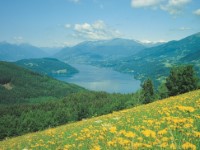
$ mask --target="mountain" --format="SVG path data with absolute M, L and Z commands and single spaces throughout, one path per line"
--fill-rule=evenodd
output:
M 50 57 L 51 56 L 59 52 L 62 48 L 60 47 L 40 47 L 40 49 L 47 53 Z
M 73 62 L 84 62 L 88 63 L 102 61 L 113 59 L 120 58 L 132 55 L 136 53 L 145 48 L 145 46 L 135 41 L 131 40 L 117 38 L 115 39 L 109 40 L 93 41 L 89 41 L 81 43 L 73 47 L 67 47 L 61 50 L 61 51 L 54 55 L 55 57 L 60 59 L 63 60 Z
M 42 50 L 41 49 L 31 45 L 27 44 L 19 44 L 21 45 L 12 44 L 4 42 L 1 42 L 0 45 L 0 60 L 7 61 L 16 61 L 21 59 L 34 58 L 41 58 L 46 56 L 49 55 Z
M 0 104 L 10 104 L 21 103 L 26 102 L 27 103 L 33 100 L 46 100 L 60 98 L 65 96 L 71 93 L 74 93 L 79 91 L 84 90 L 84 89 L 76 85 L 63 82 L 56 80 L 47 76 L 41 75 L 37 73 L 28 70 L 15 65 L 16 64 L 1 61 L 0 64 Z
M 134 74 L 134 76 L 138 79 L 143 80 L 147 78 L 148 77 L 152 78 L 155 82 L 162 82 L 164 77 L 169 74 L 169 71 L 171 67 L 175 65 L 186 64 L 193 64 L 199 75 L 200 75 L 200 66 L 199 68 L 200 60 L 200 33 L 199 33 L 192 35 L 178 41 L 171 41 L 169 42 L 155 47 L 147 48 L 131 56 L 116 61 L 108 62 L 104 63 L 104 66 L 111 67 L 112 67 L 121 72 L 129 73 Z
M 100 149 L 105 150 L 137 149 L 135 150 L 141 149 L 145 150 L 152 149 L 158 150 L 165 149 L 200 150 L 200 142 L 199 138 L 200 134 L 199 130 L 200 112 L 199 105 L 200 107 L 200 90 L 196 91 L 191 92 L 181 95 L 172 97 L 149 104 L 138 106 L 133 108 L 120 111 L 98 117 L 94 117 L 90 119 L 84 119 L 84 120 L 55 128 L 50 128 L 44 131 L 32 133 L 26 135 L 8 139 L 0 142 L 0 149 L 78 149 L 83 150 L 87 149 L 100 150 Z
M 15 64 L 28 69 L 33 71 L 36 72 L 46 75 L 51 76 L 71 76 L 79 72 L 78 71 L 78 70 L 71 66 L 66 63 L 62 62 L 57 59 L 53 58 L 36 58 L 32 59 L 26 59 L 20 60 L 16 62 L 15 63 Z

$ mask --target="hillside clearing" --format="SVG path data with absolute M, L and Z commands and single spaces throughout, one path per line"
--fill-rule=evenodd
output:
M 171 149 L 200 149 L 200 90 L 192 92 L 169 98 L 146 105 L 142 105 L 131 109 L 128 109 L 99 117 L 88 119 L 78 122 L 50 129 L 40 132 L 28 134 L 23 136 L 10 139 L 0 142 L 0 150 L 13 149 L 86 149 L 93 149 L 97 150 L 102 149 Z

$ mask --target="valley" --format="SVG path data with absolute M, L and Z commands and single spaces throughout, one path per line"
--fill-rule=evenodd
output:
M 70 0 L 0 0 L 0 16 L 1 20 L 0 27 L 0 150 L 200 150 L 200 25 L 200 3 L 196 0 Z
M 199 137 L 198 115 L 199 109 L 198 105 L 199 91 L 196 91 L 175 97 L 168 97 L 183 93 L 200 88 L 200 82 L 199 78 L 200 72 L 199 60 L 200 35 L 198 33 L 180 40 L 156 45 L 144 45 L 133 40 L 121 39 L 105 40 L 84 42 L 72 47 L 65 47 L 58 52 L 51 55 L 42 53 L 39 48 L 27 44 L 25 47 L 35 48 L 40 54 L 36 56 L 35 54 L 27 55 L 27 50 L 23 49 L 24 45 L 11 45 L 7 43 L 2 48 L 0 43 L 1 60 L 7 60 L 0 62 L 0 127 L 0 139 L 4 149 L 20 148 L 61 149 L 75 149 L 79 147 L 82 149 L 92 148 L 115 149 L 128 148 L 132 147 L 137 148 L 154 148 L 158 149 L 167 148 L 182 148 L 189 143 L 190 148 L 198 148 L 199 141 L 195 139 Z M 176 130 L 167 129 L 167 125 L 174 125 L 173 121 L 167 123 L 166 120 L 162 120 L 156 113 L 149 116 L 150 109 L 164 109 L 159 113 L 165 118 L 168 114 L 163 107 L 167 105 L 171 112 L 176 112 L 175 116 L 172 114 L 171 118 L 179 116 L 179 120 L 185 117 L 190 120 L 197 120 L 189 125 L 186 120 L 183 125 L 176 126 L 180 131 L 183 126 L 184 135 L 180 135 Z M 158 128 L 151 127 L 145 130 L 144 123 L 151 123 L 154 116 L 153 122 L 159 120 L 164 123 Z M 52 137 L 42 136 L 39 134 L 48 131 L 57 131 L 51 133 Z M 56 135 L 61 133 L 64 137 L 72 138 L 72 141 L 63 142 L 63 137 Z M 75 142 L 79 140 L 77 131 L 81 133 L 79 137 L 83 137 L 81 146 Z M 105 132 L 106 141 L 103 140 L 103 135 L 99 137 L 101 127 Z M 189 131 L 195 133 L 195 136 L 188 135 L 188 126 L 195 126 Z M 32 132 L 36 132 L 36 143 L 32 143 Z M 91 130 L 95 130 L 95 134 L 88 133 L 84 133 L 88 127 Z M 28 135 L 30 140 L 28 145 L 24 146 L 25 138 Z M 119 118 L 123 114 L 127 120 L 117 120 L 111 118 Z M 171 139 L 166 141 L 160 140 L 156 140 L 156 136 L 160 138 Z M 146 121 L 141 121 L 139 118 L 145 114 Z M 16 51 L 15 53 L 5 54 L 5 50 L 10 51 Z M 73 132 L 63 131 L 62 126 Z M 137 137 L 137 142 L 133 143 L 131 139 Z M 193 113 L 194 118 L 188 117 L 189 113 Z M 134 124 L 136 119 L 136 126 L 131 127 L 129 123 Z M 7 143 L 14 140 L 12 147 Z M 55 140 L 55 144 L 50 144 L 51 140 Z M 133 116 L 127 113 L 122 112 L 133 112 Z M 175 133 L 174 140 L 170 135 Z M 92 141 L 95 145 L 86 144 Z M 143 125 L 143 128 L 136 129 L 137 127 Z M 178 101 L 179 98 L 187 102 Z M 181 138 L 185 138 L 185 141 L 180 141 Z M 101 122 L 105 122 L 106 128 Z M 43 141 L 43 143 L 37 142 L 37 140 Z M 62 141 L 58 146 L 58 140 Z M 173 143 L 175 139 L 179 143 Z M 100 117 L 100 124 L 96 124 L 99 120 Z M 162 132 L 167 136 L 163 137 Z M 127 131 L 122 126 L 126 126 Z M 113 138 L 114 134 L 117 138 Z M 99 143 L 95 143 L 98 139 Z M 18 55 L 19 50 L 21 54 Z M 73 130 L 71 126 L 75 127 Z

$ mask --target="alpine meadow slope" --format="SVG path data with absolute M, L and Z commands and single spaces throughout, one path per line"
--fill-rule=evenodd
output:
M 124 110 L 110 114 L 65 125 L 56 128 L 52 128 L 41 132 L 33 133 L 18 137 L 5 140 L 0 142 L 0 149 L 6 150 L 13 149 L 62 149 L 66 150 L 85 149 L 97 150 L 102 149 L 156 149 L 160 150 L 165 149 L 176 149 L 193 150 L 200 149 L 200 109 L 200 90 L 187 93 L 151 103 L 152 104 L 143 105 L 130 109 Z

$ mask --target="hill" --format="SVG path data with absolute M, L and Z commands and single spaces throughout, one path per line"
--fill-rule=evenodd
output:
M 171 41 L 167 43 L 158 46 L 145 49 L 133 55 L 126 58 L 113 61 L 111 61 L 105 62 L 103 66 L 112 67 L 121 72 L 129 73 L 134 74 L 134 76 L 138 79 L 143 80 L 148 77 L 152 78 L 156 83 L 162 82 L 164 77 L 168 75 L 169 73 L 170 68 L 175 65 L 186 64 L 193 64 L 199 75 L 200 75 L 200 65 L 199 67 L 200 61 L 200 33 L 196 33 L 198 34 L 195 34 L 185 38 L 178 41 Z
M 62 49 L 62 50 L 53 56 L 62 60 L 69 61 L 75 63 L 95 63 L 107 60 L 109 59 L 109 60 L 113 59 L 120 58 L 132 55 L 136 53 L 145 48 L 146 47 L 142 44 L 133 40 L 123 39 L 118 38 L 116 39 L 109 40 L 91 41 L 87 41 L 79 44 L 72 47 L 67 47 Z
M 72 84 L 62 82 L 51 78 L 28 70 L 7 62 L 0 62 L 0 104 L 2 103 L 11 104 L 15 103 L 30 102 L 32 98 L 33 99 L 39 99 L 47 97 L 50 97 L 47 99 L 54 98 L 52 97 L 57 98 L 63 97 L 71 93 L 77 92 L 81 90 L 83 90 L 84 89 L 80 87 Z
M 0 60 L 5 61 L 16 61 L 21 59 L 34 58 L 41 58 L 47 56 L 48 54 L 44 52 L 44 51 L 37 47 L 27 44 L 19 44 L 21 45 L 12 44 L 4 42 L 1 42 L 0 45 Z
M 53 58 L 40 58 L 36 59 L 26 59 L 20 60 L 16 62 L 15 63 L 15 64 L 28 69 L 33 71 L 36 72 L 46 75 L 51 76 L 71 76 L 79 72 L 78 71 L 78 70 L 71 66 L 66 63 L 62 62 L 57 59 Z
M 168 149 L 188 149 L 195 150 L 200 148 L 200 106 L 200 90 L 173 97 L 168 98 L 161 101 L 157 101 L 150 104 L 138 106 L 134 108 L 112 113 L 112 114 L 81 121 L 55 128 L 53 128 L 40 132 L 25 135 L 0 142 L 0 149 L 97 149 Z

